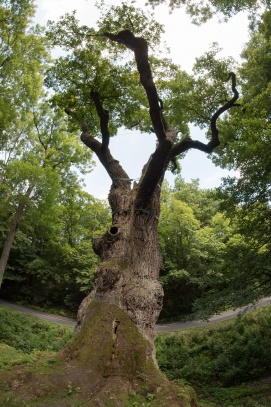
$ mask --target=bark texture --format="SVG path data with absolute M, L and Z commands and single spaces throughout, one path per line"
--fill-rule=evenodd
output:
M 112 208 L 113 223 L 103 236 L 95 240 L 93 245 L 95 252 L 101 257 L 101 262 L 95 273 L 95 286 L 88 299 L 115 305 L 124 310 L 140 331 L 152 344 L 154 327 L 162 307 L 163 291 L 158 279 L 162 261 L 157 240 L 157 228 L 159 216 L 159 206 L 160 188 L 158 188 L 147 208 L 141 208 L 135 205 L 137 193 L 137 187 L 132 189 L 116 188 L 112 187 L 109 196 L 109 201 Z M 83 321 L 80 314 L 79 319 L 80 326 Z M 82 313 L 83 304 L 79 313 Z

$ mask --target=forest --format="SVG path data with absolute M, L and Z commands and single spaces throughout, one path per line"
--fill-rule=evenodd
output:
M 101 364 L 89 378 L 102 377 L 98 397 L 105 401 L 102 388 L 114 388 L 116 376 L 124 376 L 116 391 L 118 401 L 122 387 L 127 388 L 144 376 L 151 386 L 161 387 L 161 406 L 166 406 L 171 393 L 171 406 L 195 406 L 177 401 L 177 387 L 165 383 L 155 362 L 154 329 L 156 321 L 206 319 L 216 313 L 250 304 L 270 294 L 270 240 L 271 222 L 270 199 L 271 189 L 270 116 L 271 11 L 269 1 L 243 0 L 236 2 L 217 0 L 199 4 L 194 1 L 171 1 L 166 4 L 172 12 L 178 7 L 184 7 L 194 23 L 203 24 L 213 17 L 228 18 L 243 10 L 249 11 L 250 36 L 243 49 L 241 64 L 231 58 L 221 58 L 217 43 L 196 59 L 192 75 L 185 72 L 168 57 L 161 56 L 163 26 L 132 1 L 109 6 L 100 3 L 101 16 L 95 28 L 81 25 L 75 13 L 63 15 L 58 22 L 49 21 L 45 27 L 35 24 L 36 3 L 31 0 L 2 0 L 0 4 L 0 31 L 1 39 L 0 62 L 0 276 L 1 298 L 51 311 L 75 316 L 78 309 L 78 333 L 64 349 L 61 358 L 82 368 L 82 360 L 89 357 L 93 366 Z M 117 136 L 119 129 L 135 129 L 146 134 L 155 133 L 158 142 L 136 183 L 110 153 L 110 139 Z M 193 148 L 207 154 L 216 166 L 235 171 L 236 176 L 225 177 L 217 189 L 201 189 L 198 180 L 185 181 L 182 175 L 182 159 Z M 108 200 L 98 199 L 86 192 L 84 183 L 94 166 L 95 157 L 101 162 L 112 182 Z M 111 334 L 113 320 L 113 333 L 108 350 L 101 351 L 99 362 L 87 352 L 85 338 L 91 338 L 94 347 Z M 206 142 L 193 139 L 192 125 L 206 132 Z M 164 179 L 166 170 L 175 174 L 174 186 Z M 130 364 L 123 359 L 131 350 L 135 348 Z M 151 7 L 166 2 L 148 0 Z M 104 385 L 104 377 L 109 377 L 108 384 Z M 55 58 L 55 49 L 62 50 Z M 152 369 L 157 373 L 150 379 Z

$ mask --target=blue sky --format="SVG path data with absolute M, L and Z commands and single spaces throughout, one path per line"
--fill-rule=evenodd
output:
M 165 34 L 164 38 L 171 50 L 171 56 L 174 62 L 181 65 L 182 69 L 191 72 L 195 58 L 203 54 L 215 40 L 222 47 L 224 56 L 232 56 L 238 61 L 243 47 L 248 38 L 246 14 L 240 14 L 232 18 L 226 23 L 220 23 L 215 19 L 199 27 L 192 24 L 189 17 L 185 13 L 183 9 L 177 9 L 170 15 L 166 6 L 159 6 L 155 11 L 157 20 L 165 25 Z M 135 179 L 140 176 L 141 169 L 155 148 L 155 139 L 152 135 L 126 131 L 121 129 L 118 135 L 111 140 L 110 149 L 114 157 L 118 159 L 130 177 Z M 76 10 L 77 16 L 83 24 L 94 25 L 99 15 L 92 0 L 44 0 L 37 0 L 37 21 L 41 24 L 45 24 L 48 19 L 56 20 L 63 14 Z M 198 177 L 201 188 L 212 188 L 219 185 L 221 177 L 226 176 L 228 172 L 214 166 L 204 153 L 197 151 L 189 151 L 182 162 L 182 175 L 187 182 Z M 96 160 L 97 166 L 86 178 L 86 190 L 96 197 L 101 198 L 107 197 L 110 186 L 110 180 L 102 166 Z M 199 129 L 192 129 L 191 138 L 198 139 L 205 136 Z M 167 173 L 167 178 L 171 184 L 174 179 L 171 173 Z M 143 7 L 146 0 L 137 0 L 138 5 Z

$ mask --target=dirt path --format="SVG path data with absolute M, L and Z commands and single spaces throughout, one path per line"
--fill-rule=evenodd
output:
M 236 316 L 241 313 L 247 312 L 271 302 L 271 296 L 261 300 L 257 303 L 253 305 L 222 313 L 220 315 L 216 315 L 210 318 L 209 321 L 198 321 L 178 322 L 159 324 L 156 325 L 155 332 L 161 332 L 178 330 L 182 330 L 190 328 L 204 326 L 225 320 L 232 318 Z M 64 317 L 43 312 L 34 310 L 30 308 L 5 301 L 0 299 L 0 306 L 4 306 L 24 313 L 35 317 L 60 324 L 72 326 L 76 326 L 76 319 Z

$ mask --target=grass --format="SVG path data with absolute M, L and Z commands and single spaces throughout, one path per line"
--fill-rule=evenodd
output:
M 157 359 L 161 369 L 170 380 L 175 380 L 181 384 L 191 384 L 196 390 L 199 402 L 199 407 L 271 407 L 271 305 L 261 308 L 246 315 L 230 320 L 203 327 L 167 333 L 161 333 L 156 336 Z M 0 306 L 0 368 L 11 370 L 15 365 L 27 364 L 31 370 L 40 366 L 44 370 L 57 363 L 56 352 L 61 349 L 66 342 L 72 335 L 73 328 L 42 321 L 37 319 Z M 141 401 L 131 398 L 131 405 L 140 405 Z M 145 404 L 150 405 L 153 400 L 148 400 Z

